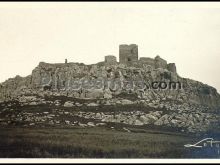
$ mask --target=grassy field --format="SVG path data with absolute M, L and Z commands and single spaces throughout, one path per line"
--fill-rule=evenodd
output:
M 58 99 L 61 100 L 61 106 L 57 106 L 48 104 L 37 105 L 35 106 L 27 105 L 22 107 L 18 105 L 18 102 L 11 102 L 12 106 L 5 111 L 2 111 L 0 115 L 0 119 L 4 119 L 7 121 L 11 121 L 11 125 L 0 125 L 0 158 L 202 158 L 219 157 L 219 150 L 215 150 L 213 149 L 204 151 L 199 149 L 191 149 L 184 148 L 184 144 L 191 144 L 206 137 L 214 137 L 218 140 L 220 136 L 220 132 L 213 132 L 213 130 L 218 130 L 218 125 L 214 125 L 211 131 L 201 136 L 180 131 L 180 130 L 163 126 L 148 125 L 138 126 L 127 125 L 122 123 L 105 123 L 105 126 L 87 127 L 80 127 L 76 125 L 72 126 L 66 125 L 63 120 L 78 121 L 84 123 L 95 120 L 88 119 L 57 113 L 61 110 L 67 112 L 111 112 L 116 113 L 120 112 L 139 111 L 145 112 L 156 111 L 157 109 L 146 107 L 142 105 L 127 105 L 88 107 L 89 106 L 73 107 L 63 107 L 64 101 L 69 100 L 81 103 L 88 102 L 95 102 L 95 100 L 84 100 L 62 97 L 51 97 L 45 99 L 53 102 Z M 58 125 L 43 123 L 30 126 L 30 122 L 19 121 L 19 122 L 11 118 L 12 115 L 17 116 L 21 112 L 32 113 L 35 118 L 37 113 L 47 112 L 51 114 L 59 115 L 56 119 L 62 122 Z M 0 110 L 5 109 L 5 103 L 0 104 Z M 164 114 L 169 113 L 164 109 L 160 109 Z M 131 132 L 127 132 L 123 128 L 127 127 Z M 128 98 L 132 99 L 132 95 Z
M 0 135 L 0 157 L 5 158 L 181 158 L 186 157 L 186 151 L 183 145 L 193 140 L 193 137 L 187 137 L 183 135 L 174 133 L 143 132 L 137 130 L 130 133 L 98 127 L 94 128 L 75 128 L 28 128 L 1 128 Z

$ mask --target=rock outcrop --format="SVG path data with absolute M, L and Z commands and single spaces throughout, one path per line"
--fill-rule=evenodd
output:
M 0 85 L 0 100 L 3 101 L 17 98 L 23 95 L 60 95 L 78 98 L 95 98 L 100 99 L 116 97 L 118 95 L 122 93 L 127 92 L 137 95 L 137 98 L 143 98 L 147 100 L 157 100 L 168 99 L 186 103 L 190 102 L 196 104 L 207 105 L 211 107 L 218 108 L 220 104 L 220 96 L 215 88 L 212 87 L 197 81 L 180 77 L 177 73 L 161 68 L 155 69 L 148 65 L 147 66 L 139 67 L 125 66 L 119 63 L 111 66 L 103 64 L 86 65 L 77 63 L 72 63 L 50 64 L 42 62 L 33 70 L 32 75 L 23 78 L 19 76 L 17 76 L 6 81 Z M 168 87 L 165 89 L 153 89 L 152 82 L 162 82 Z M 175 84 L 172 86 L 171 82 L 177 82 L 180 84 Z M 178 85 L 180 85 L 178 89 Z
M 120 47 L 120 62 L 117 62 L 114 56 L 106 56 L 104 61 L 96 64 L 88 65 L 81 63 L 70 63 L 70 62 L 51 64 L 42 62 L 33 70 L 31 75 L 24 77 L 16 76 L 15 78 L 11 78 L 0 84 L 0 106 L 4 108 L 1 112 L 11 111 L 11 101 L 18 102 L 20 107 L 27 106 L 35 106 L 52 105 L 61 109 L 76 109 L 76 111 L 66 112 L 58 112 L 63 115 L 71 115 L 77 117 L 82 117 L 86 119 L 99 120 L 99 123 L 89 122 L 85 123 L 72 121 L 68 118 L 64 121 L 52 120 L 54 113 L 47 112 L 43 112 L 41 117 L 34 117 L 34 115 L 20 113 L 17 117 L 13 115 L 9 117 L 10 121 L 28 121 L 31 126 L 36 125 L 40 120 L 40 123 L 55 124 L 76 125 L 93 127 L 99 125 L 104 125 L 109 122 L 140 126 L 148 125 L 173 127 L 192 132 L 203 131 L 207 130 L 212 123 L 219 120 L 220 96 L 215 88 L 201 82 L 182 77 L 178 75 L 175 63 L 169 63 L 158 56 L 154 59 L 150 58 L 142 57 L 138 60 L 138 50 L 136 45 L 125 45 Z M 94 102 L 87 103 L 64 100 L 61 104 L 60 100 L 51 101 L 44 98 L 56 97 L 60 97 L 84 100 L 97 100 Z M 98 113 L 92 112 L 84 112 L 78 110 L 85 107 L 93 110 L 101 109 Z M 102 111 L 109 106 L 116 106 L 117 111 L 112 112 Z M 128 106 L 136 108 L 125 112 L 120 110 L 120 106 L 124 107 Z M 2 121 L 0 125 L 4 125 L 8 122 Z M 150 109 L 154 111 L 147 112 Z

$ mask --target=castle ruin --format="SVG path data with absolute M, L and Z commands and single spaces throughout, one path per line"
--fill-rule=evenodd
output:
M 105 56 L 105 63 L 110 64 L 116 64 L 117 62 L 117 58 L 116 57 L 112 55 L 107 55 L 109 56 Z
M 138 57 L 138 45 L 134 44 L 126 45 L 128 44 L 121 44 L 123 45 L 119 45 L 119 63 L 122 64 L 132 66 L 139 66 L 148 65 L 155 69 L 161 68 L 166 69 L 172 72 L 176 73 L 176 68 L 175 63 L 170 63 L 168 64 L 166 60 L 162 59 L 158 54 L 153 60 L 153 58 L 145 57 Z M 117 61 L 116 57 L 112 55 L 107 55 L 109 56 L 105 56 L 105 63 L 111 65 L 113 65 L 117 63 Z
M 125 64 L 129 64 L 133 62 L 138 61 L 138 46 L 135 44 L 128 45 L 122 44 L 124 45 L 119 45 L 119 62 Z

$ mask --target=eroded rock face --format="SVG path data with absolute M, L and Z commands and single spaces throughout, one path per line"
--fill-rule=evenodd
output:
M 32 88 L 31 84 L 31 80 L 32 76 L 23 77 L 17 76 L 15 78 L 11 78 L 0 84 L 0 99 L 1 101 L 10 100 L 14 98 L 19 95 L 30 93 L 32 93 L 31 87 Z
M 23 78 L 18 76 L 17 76 L 6 81 L 0 85 L 0 100 L 3 101 L 13 99 L 17 99 L 23 95 L 31 95 L 48 96 L 53 95 L 60 96 L 64 95 L 65 96 L 77 98 L 108 99 L 114 98 L 124 92 L 134 93 L 138 99 L 153 100 L 160 102 L 160 100 L 172 100 L 184 103 L 192 102 L 191 103 L 206 105 L 216 108 L 218 108 L 220 104 L 220 97 L 215 88 L 212 87 L 197 81 L 180 77 L 176 72 L 161 68 L 155 69 L 149 65 L 136 67 L 132 66 L 126 66 L 122 64 L 108 65 L 101 63 L 91 65 L 87 65 L 76 63 L 72 63 L 50 64 L 42 62 L 32 71 L 32 75 Z M 172 83 L 167 89 L 152 89 L 152 82 L 165 82 L 169 85 L 170 82 L 179 82 L 182 88 L 173 89 Z M 170 70 L 175 70 L 174 65 Z

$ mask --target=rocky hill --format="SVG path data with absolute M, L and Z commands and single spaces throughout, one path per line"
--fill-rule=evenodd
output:
M 185 78 L 180 77 L 178 74 L 161 68 L 154 69 L 149 65 L 140 67 L 128 66 L 121 64 L 109 65 L 102 63 L 91 65 L 87 65 L 75 63 L 62 64 L 50 64 L 42 62 L 32 71 L 32 75 L 23 78 L 19 76 L 9 79 L 1 84 L 0 89 L 0 100 L 3 101 L 17 98 L 23 95 L 30 95 L 34 94 L 41 95 L 50 92 L 51 95 L 60 96 L 65 96 L 84 99 L 87 98 L 108 99 L 113 98 L 118 95 L 125 92 L 136 94 L 138 100 L 140 98 L 147 100 L 152 100 L 157 101 L 169 99 L 183 103 L 192 103 L 202 105 L 206 105 L 215 109 L 219 107 L 220 103 L 220 95 L 218 94 L 216 89 L 200 82 Z M 152 86 L 153 82 L 164 83 L 168 87 L 165 89 L 159 88 L 154 90 Z M 172 82 L 177 83 L 173 88 L 169 89 L 169 83 L 172 88 Z
M 135 56 L 131 62 L 125 58 L 124 51 L 121 57 L 123 62 L 117 62 L 113 56 L 107 56 L 104 62 L 91 65 L 87 65 L 80 63 L 67 63 L 51 64 L 42 62 L 33 70 L 31 75 L 24 77 L 17 76 L 6 81 L 0 84 L 0 99 L 1 105 L 2 123 L 9 124 L 5 120 L 17 122 L 22 121 L 33 125 L 44 122 L 48 124 L 62 123 L 67 125 L 76 124 L 83 126 L 82 121 L 81 122 L 68 120 L 63 116 L 61 121 L 52 118 L 61 114 L 68 116 L 72 116 L 89 120 L 84 125 L 85 126 L 105 125 L 105 123 L 121 123 L 127 125 L 131 125 L 146 126 L 144 125 L 165 126 L 186 130 L 190 132 L 206 131 L 217 124 L 219 120 L 220 96 L 215 88 L 197 81 L 180 77 L 176 71 L 175 64 L 167 64 L 166 61 L 157 56 L 156 59 L 142 58 L 138 61 Z M 37 108 L 48 107 L 48 110 L 34 115 L 32 111 L 21 111 L 28 106 L 36 106 Z M 5 112 L 10 111 L 18 108 L 19 110 L 15 116 L 14 112 L 10 115 Z M 136 46 L 132 45 L 132 49 Z

